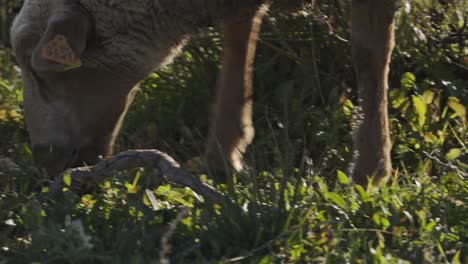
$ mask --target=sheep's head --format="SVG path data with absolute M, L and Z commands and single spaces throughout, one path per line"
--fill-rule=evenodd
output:
M 46 169 L 52 177 L 68 167 L 95 163 L 102 156 L 110 154 L 114 139 L 129 101 L 132 87 L 136 84 L 136 80 L 104 68 L 89 67 L 80 58 L 85 57 L 89 49 L 98 50 L 99 44 L 94 41 L 94 18 L 76 1 L 45 1 L 31 0 L 26 2 L 12 29 L 12 42 L 20 69 L 21 67 L 24 89 L 25 117 L 32 144 L 33 155 L 37 164 Z

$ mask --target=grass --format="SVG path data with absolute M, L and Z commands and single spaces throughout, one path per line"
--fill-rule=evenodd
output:
M 468 263 L 468 190 L 467 171 L 468 165 L 466 109 L 467 102 L 466 45 L 452 36 L 464 30 L 463 24 L 454 23 L 464 6 L 462 2 L 451 5 L 414 1 L 411 13 L 404 6 L 397 22 L 398 45 L 394 53 L 389 90 L 392 139 L 393 174 L 389 184 L 378 190 L 349 183 L 345 172 L 351 157 L 350 123 L 355 101 L 353 73 L 349 61 L 346 20 L 337 18 L 322 23 L 299 17 L 276 17 L 277 21 L 268 21 L 260 43 L 256 69 L 254 122 L 256 127 L 256 139 L 246 156 L 250 171 L 234 176 L 232 182 L 216 187 L 229 196 L 233 204 L 211 204 L 190 190 L 162 182 L 156 189 L 146 190 L 145 181 L 155 172 L 138 169 L 122 173 L 127 179 L 110 178 L 91 194 L 81 195 L 66 191 L 63 198 L 55 201 L 41 199 L 50 181 L 33 166 L 23 119 L 20 77 L 7 48 L 0 51 L 0 263 L 168 263 L 327 263 Z M 181 161 L 202 155 L 207 127 L 220 55 L 220 35 L 213 30 L 192 42 L 173 66 L 149 76 L 144 82 L 127 118 L 118 141 L 117 150 L 155 147 L 166 151 Z M 336 15 L 343 11 L 324 7 L 320 14 Z M 431 26 L 441 13 L 446 17 L 435 25 Z M 210 182 L 206 175 L 199 175 L 204 180 Z

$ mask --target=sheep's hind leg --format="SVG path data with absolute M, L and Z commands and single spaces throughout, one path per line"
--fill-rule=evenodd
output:
M 359 184 L 367 184 L 368 177 L 374 176 L 373 184 L 377 186 L 388 178 L 391 172 L 391 164 L 390 151 L 391 147 L 387 106 L 387 95 L 388 75 L 390 59 L 394 44 L 394 16 L 397 0 L 352 0 L 352 44 L 353 62 L 356 72 L 360 107 L 354 133 L 354 147 L 355 155 L 354 159 L 353 178 Z
M 253 89 L 252 85 L 253 73 L 253 64 L 255 56 L 256 45 L 262 19 L 266 11 L 265 7 L 256 12 L 251 18 L 246 20 L 233 22 L 229 21 L 224 26 L 224 45 L 222 70 L 217 85 L 217 95 L 210 133 L 208 140 L 206 152 L 206 157 L 208 166 L 214 177 L 218 180 L 224 181 L 225 174 L 220 172 L 224 172 L 230 167 L 237 171 L 243 170 L 243 163 L 242 156 L 248 145 L 252 140 L 254 135 L 254 130 L 252 122 L 252 99 Z

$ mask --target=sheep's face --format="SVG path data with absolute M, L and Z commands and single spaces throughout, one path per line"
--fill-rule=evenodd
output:
M 33 155 L 38 165 L 44 168 L 53 176 L 68 167 L 95 163 L 102 156 L 110 154 L 113 142 L 132 94 L 130 91 L 136 82 L 121 74 L 116 74 L 110 70 L 102 70 L 81 65 L 80 58 L 87 49 L 93 34 L 93 20 L 86 11 L 71 1 L 64 1 L 63 6 L 55 10 L 44 25 L 37 25 L 32 21 L 44 21 L 44 19 L 31 19 L 40 14 L 41 10 L 32 8 L 33 3 L 23 9 L 12 28 L 12 42 L 22 73 L 24 88 L 25 117 L 32 144 Z

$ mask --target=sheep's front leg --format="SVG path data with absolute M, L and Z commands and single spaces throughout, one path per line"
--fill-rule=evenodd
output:
M 210 133 L 207 145 L 206 156 L 209 168 L 214 171 L 224 170 L 227 164 L 237 171 L 242 170 L 243 166 L 242 156 L 246 148 L 253 138 L 254 134 L 254 129 L 252 123 L 252 94 L 253 64 L 255 56 L 256 45 L 262 19 L 267 9 L 265 6 L 259 10 L 249 19 L 241 21 L 231 22 L 231 21 L 224 25 L 224 45 L 222 70 L 217 85 L 217 95 Z
M 387 106 L 387 94 L 388 76 L 390 59 L 394 44 L 394 17 L 396 0 L 352 0 L 352 44 L 353 62 L 356 72 L 360 107 L 354 133 L 354 149 L 355 153 L 353 175 L 355 182 L 366 185 L 368 177 L 374 176 L 373 184 L 377 186 L 388 178 L 391 172 L 391 164 L 390 151 L 391 147 Z

